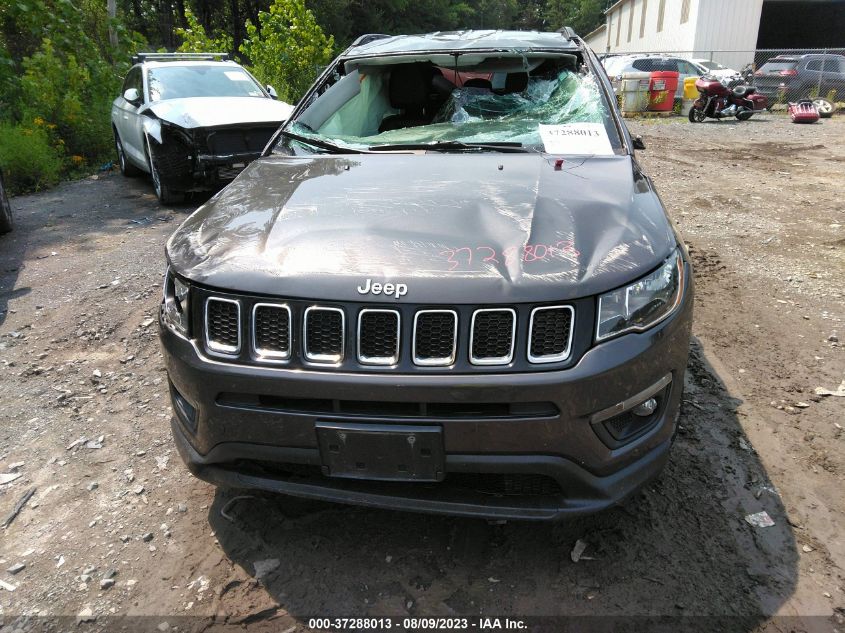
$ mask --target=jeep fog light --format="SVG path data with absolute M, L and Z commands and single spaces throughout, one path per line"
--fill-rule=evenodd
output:
M 190 316 L 189 286 L 176 278 L 169 268 L 165 276 L 163 298 L 163 319 L 166 325 L 183 336 L 188 336 Z
M 683 259 L 677 249 L 657 270 L 630 285 L 600 296 L 598 308 L 599 316 L 596 337 L 598 342 L 630 331 L 643 331 L 655 325 L 670 315 L 679 305 L 683 293 L 684 279 Z
M 646 417 L 652 414 L 657 408 L 657 400 L 652 397 L 633 408 L 632 411 L 633 414 L 642 417 Z

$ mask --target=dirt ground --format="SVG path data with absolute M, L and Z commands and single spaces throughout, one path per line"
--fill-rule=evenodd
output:
M 0 473 L 22 475 L 0 487 L 0 520 L 31 487 L 36 491 L 0 538 L 1 631 L 42 630 L 51 616 L 68 616 L 69 630 L 218 630 L 230 624 L 289 633 L 306 628 L 309 617 L 382 615 L 617 616 L 691 616 L 679 622 L 707 631 L 845 631 L 845 454 L 843 447 L 845 397 L 815 395 L 816 386 L 835 390 L 845 377 L 845 288 L 845 117 L 803 127 L 771 115 L 745 123 L 662 120 L 630 123 L 648 146 L 640 156 L 692 253 L 697 287 L 695 325 L 679 439 L 663 477 L 620 508 L 563 524 L 503 524 L 372 510 L 217 490 L 189 476 L 170 442 L 168 400 L 155 320 L 160 294 L 164 241 L 194 206 L 163 209 L 156 203 L 149 182 L 109 173 L 11 201 L 18 226 L 0 240 Z M 754 528 L 743 517 L 764 510 L 775 526 Z M 578 538 L 588 543 L 584 558 L 575 564 L 569 554 Z M 624 619 L 641 631 L 646 620 Z

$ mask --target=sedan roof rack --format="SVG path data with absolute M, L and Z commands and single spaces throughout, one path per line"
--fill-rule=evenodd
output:
M 131 60 L 133 64 L 141 63 L 147 61 L 214 61 L 218 60 L 222 61 L 226 61 L 230 59 L 229 53 L 222 52 L 202 53 L 188 53 L 182 52 L 170 53 L 148 52 L 141 52 L 132 56 Z

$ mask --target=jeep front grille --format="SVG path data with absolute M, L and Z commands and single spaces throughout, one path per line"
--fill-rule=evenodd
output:
M 413 359 L 415 364 L 425 366 L 446 366 L 451 365 L 455 362 L 458 325 L 458 317 L 456 312 L 449 310 L 424 310 L 416 313 L 414 321 L 413 346 Z
M 259 358 L 273 360 L 285 360 L 289 358 L 291 353 L 291 310 L 286 304 L 259 303 L 254 305 L 252 321 L 253 351 Z
M 358 359 L 362 364 L 385 365 L 395 365 L 399 358 L 400 334 L 400 313 L 394 310 L 378 309 L 363 309 L 359 314 L 357 337 L 358 349 Z
M 238 353 L 241 347 L 240 302 L 229 299 L 212 297 L 207 299 L 205 312 L 206 340 L 207 347 L 213 352 L 232 355 Z
M 196 311 L 205 330 L 200 334 L 210 354 L 247 364 L 262 365 L 280 364 L 318 369 L 320 365 L 347 371 L 451 372 L 460 373 L 552 370 L 571 363 L 576 350 L 575 313 L 578 301 L 565 305 L 535 305 L 517 304 L 505 307 L 484 307 L 457 305 L 448 307 L 357 303 L 329 306 L 296 299 L 272 299 L 231 295 L 219 296 L 210 291 L 200 290 L 196 295 Z
M 481 309 L 474 312 L 471 329 L 470 342 L 470 359 L 473 364 L 482 365 L 509 364 L 513 357 L 516 320 L 516 312 L 512 309 Z
M 305 310 L 304 321 L 304 350 L 306 358 L 311 361 L 329 363 L 338 363 L 344 358 L 345 324 L 344 312 L 340 308 L 311 306 Z
M 573 332 L 573 323 L 574 309 L 569 306 L 536 307 L 531 313 L 528 357 L 529 361 L 536 363 L 543 363 L 556 362 L 564 359 L 569 356 Z

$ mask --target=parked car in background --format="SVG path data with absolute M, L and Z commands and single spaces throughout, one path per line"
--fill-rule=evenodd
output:
M 804 99 L 811 99 L 816 106 L 821 117 L 830 117 L 836 109 L 835 101 L 845 98 L 845 56 L 837 54 L 807 54 L 805 55 L 779 55 L 768 60 L 754 73 L 754 84 L 760 94 L 764 94 L 771 102 L 794 102 Z M 833 99 L 827 98 L 831 91 L 836 91 Z
M 740 72 L 731 68 L 726 67 L 719 63 L 712 60 L 702 58 L 689 60 L 702 69 L 702 75 L 710 75 L 722 81 L 727 81 L 741 76 Z
M 693 286 L 689 257 L 653 185 L 634 155 L 643 143 L 630 136 L 599 60 L 580 38 L 566 28 L 563 32 L 468 31 L 404 36 L 364 35 L 330 64 L 265 150 L 234 182 L 188 218 L 168 240 L 159 331 L 174 414 L 170 422 L 177 451 L 195 476 L 225 487 L 250 487 L 297 496 L 369 506 L 502 519 L 557 519 L 598 511 L 620 502 L 656 477 L 666 463 L 678 426 L 692 322 Z
M 11 231 L 13 227 L 12 213 L 10 204 L 3 179 L 2 170 L 0 170 L 0 234 L 6 233 Z
M 699 77 L 706 73 L 706 69 L 698 66 L 691 61 L 682 58 L 664 55 L 636 53 L 638 54 L 629 54 L 608 56 L 603 59 L 603 65 L 614 86 L 614 90 L 619 91 L 622 75 L 627 73 L 638 72 L 675 71 L 679 73 L 679 79 L 675 99 L 683 98 L 684 80 L 688 77 Z
M 251 161 L 258 157 L 271 136 L 287 118 L 293 107 L 276 99 L 272 86 L 262 86 L 250 73 L 223 54 L 151 54 L 138 54 L 125 79 L 120 96 L 113 103 L 111 117 L 119 164 L 123 175 L 130 176 L 143 172 L 150 173 L 158 198 L 165 204 L 180 201 L 186 192 L 217 189 L 231 180 Z

